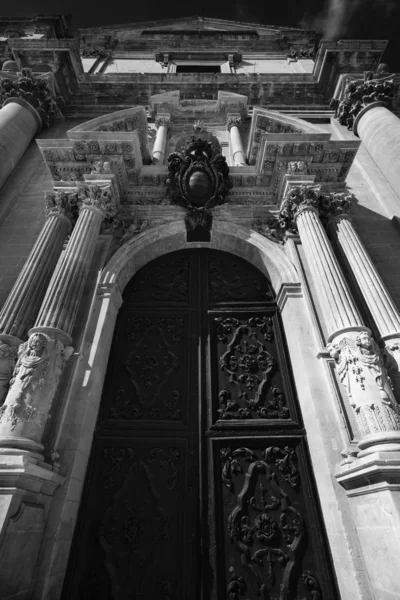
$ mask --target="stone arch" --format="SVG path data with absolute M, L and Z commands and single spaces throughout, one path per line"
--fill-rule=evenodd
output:
M 211 235 L 211 242 L 186 242 L 186 230 L 183 220 L 166 224 L 143 233 L 129 241 L 116 252 L 104 269 L 100 281 L 100 285 L 108 287 L 115 286 L 121 293 L 128 282 L 142 266 L 165 253 L 188 248 L 206 248 L 225 251 L 243 258 L 252 264 L 262 272 L 271 283 L 277 296 L 285 285 L 300 285 L 297 271 L 289 260 L 282 246 L 275 243 L 248 228 L 239 225 L 221 221 L 215 221 Z

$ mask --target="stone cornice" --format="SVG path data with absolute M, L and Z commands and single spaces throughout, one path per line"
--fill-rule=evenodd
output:
M 347 215 L 352 203 L 352 195 L 346 192 L 332 193 L 322 193 L 320 185 L 303 185 L 302 186 L 294 187 L 289 190 L 282 203 L 278 219 L 280 227 L 293 233 L 297 233 L 296 221 L 300 214 L 306 210 L 312 210 L 318 214 L 322 222 L 325 226 L 329 223 L 331 219 Z

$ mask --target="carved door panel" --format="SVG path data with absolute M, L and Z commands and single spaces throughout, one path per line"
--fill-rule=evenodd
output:
M 337 599 L 331 566 L 324 546 L 326 542 L 313 483 L 309 460 L 278 311 L 268 281 L 259 271 L 241 259 L 222 252 L 194 250 L 168 254 L 139 271 L 126 288 L 114 338 L 85 489 L 63 598 L 107 600 L 256 600 Z

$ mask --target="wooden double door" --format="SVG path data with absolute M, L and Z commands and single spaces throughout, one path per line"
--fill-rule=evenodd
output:
M 338 597 L 322 522 L 278 311 L 270 285 L 262 273 L 243 260 L 227 253 L 202 249 L 169 253 L 142 268 L 127 286 L 116 327 L 100 411 L 64 591 L 64 599 L 97 600 L 245 600 L 333 599 Z

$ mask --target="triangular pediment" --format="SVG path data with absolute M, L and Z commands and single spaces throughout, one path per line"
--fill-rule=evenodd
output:
M 194 31 L 199 32 L 206 31 L 210 31 L 225 33 L 251 31 L 260 35 L 269 35 L 279 37 L 290 32 L 297 33 L 315 34 L 315 32 L 310 30 L 270 26 L 265 24 L 212 18 L 195 16 L 189 16 L 187 17 L 166 19 L 123 24 L 107 25 L 93 28 L 81 29 L 79 31 L 80 35 L 97 34 L 103 31 L 112 30 L 117 37 L 124 34 L 139 35 L 145 33 L 157 32 L 174 33 Z

